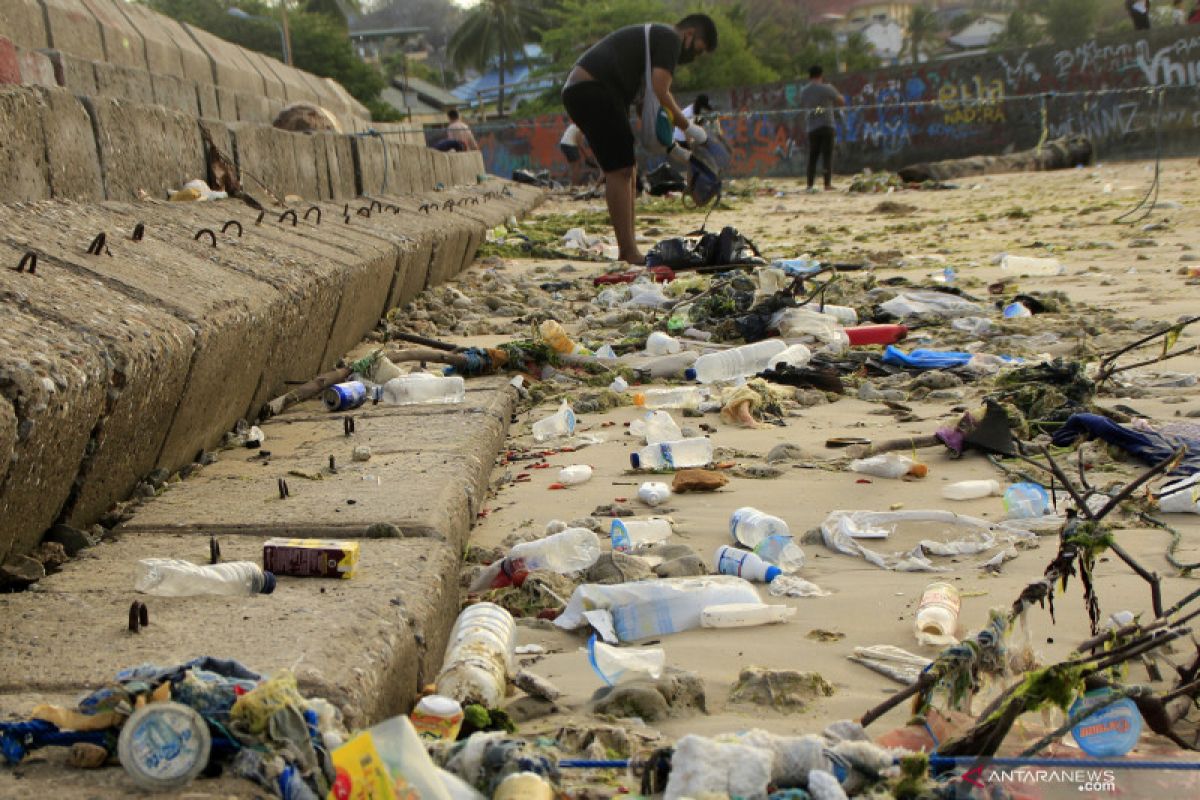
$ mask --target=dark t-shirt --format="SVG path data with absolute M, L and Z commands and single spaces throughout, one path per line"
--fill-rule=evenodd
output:
M 639 24 L 620 29 L 603 38 L 583 54 L 577 63 L 597 80 L 612 88 L 626 105 L 631 105 L 641 92 L 645 82 L 645 40 L 644 25 Z M 651 24 L 650 37 L 650 57 L 652 66 L 674 73 L 683 41 L 671 25 Z

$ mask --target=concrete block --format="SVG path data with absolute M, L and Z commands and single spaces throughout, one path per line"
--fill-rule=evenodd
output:
M 145 635 L 130 636 L 121 622 L 127 617 L 135 562 L 146 557 L 176 558 L 205 563 L 209 538 L 189 533 L 140 534 L 102 543 L 42 583 L 43 592 L 8 595 L 0 599 L 7 639 L 22 645 L 5 648 L 0 657 L 0 668 L 10 684 L 24 692 L 62 692 L 77 697 L 133 663 L 175 664 L 195 654 L 218 653 L 265 674 L 294 668 L 302 695 L 326 698 L 341 709 L 346 724 L 355 730 L 409 710 L 421 685 L 436 678 L 446 638 L 459 609 L 458 554 L 449 546 L 427 540 L 364 541 L 358 576 L 348 581 L 282 578 L 270 596 L 240 597 L 151 598 L 151 627 Z M 228 559 L 260 561 L 264 536 L 223 537 L 221 549 Z M 67 795 L 52 792 L 46 797 L 130 797 L 143 792 L 128 782 L 126 793 L 99 793 L 94 776 L 86 789 Z M 207 779 L 201 786 L 224 797 L 255 795 L 253 786 L 219 790 Z M 46 635 L 46 620 L 56 620 L 55 636 Z M 60 788 L 63 777 L 50 778 Z
M 80 96 L 96 96 L 98 92 L 95 70 L 95 63 L 57 50 L 47 50 L 42 52 L 50 61 L 54 70 L 57 85 L 64 87 L 73 93 Z
M 9 202 L 50 198 L 49 172 L 42 121 L 42 103 L 36 92 L 19 87 L 0 87 L 0 140 L 5 143 L 0 149 L 0 173 L 6 177 L 0 185 L 0 201 Z
M 388 167 L 382 141 L 375 137 L 352 137 L 357 189 L 357 194 L 373 196 L 381 193 L 384 185 L 385 171 Z
M 80 0 L 41 0 L 47 22 L 49 47 L 81 59 L 102 63 L 106 58 L 103 36 L 98 22 L 95 17 Z
M 6 38 L 0 35 L 0 84 L 19 85 L 23 83 L 16 46 Z
M 45 15 L 40 4 L 35 0 L 0 0 L 0 32 L 18 48 L 27 49 L 47 48 L 49 44 L 45 23 Z
M 178 188 L 191 179 L 204 178 L 207 169 L 198 129 L 193 118 L 160 107 L 127 103 L 111 98 L 84 99 L 94 120 L 106 197 L 115 200 L 134 200 L 140 188 L 153 197 L 165 197 L 167 191 Z
M 291 137 L 298 181 L 296 194 L 309 201 L 316 201 L 328 197 L 328 167 L 325 160 L 323 147 L 318 148 L 311 134 L 303 133 L 292 133 Z
M 289 193 L 316 200 L 315 167 L 311 162 L 302 168 L 298 162 L 295 139 L 305 135 L 280 130 L 267 125 L 239 123 L 231 127 L 234 134 L 237 161 L 241 170 L 248 170 L 264 183 L 281 201 Z
M 147 61 L 155 71 L 158 56 L 151 54 L 154 47 L 151 41 L 161 41 L 176 48 L 181 72 L 176 73 L 169 68 L 163 71 L 201 83 L 211 84 L 215 82 L 215 70 L 211 59 L 179 21 L 151 11 L 138 4 L 126 3 L 121 7 L 147 42 Z
M 80 0 L 81 4 L 94 16 L 100 27 L 107 63 L 147 71 L 146 47 L 143 37 L 119 8 L 127 3 L 114 0 Z
M 11 301 L 0 303 L 0 384 L 3 396 L 16 412 L 17 434 L 6 476 L 0 486 L 0 560 L 12 553 L 25 553 L 36 545 L 45 529 L 54 523 L 70 493 L 92 431 L 103 412 L 109 375 L 97 341 L 86 341 L 51 320 L 39 317 L 21 309 Z M 39 264 L 39 271 L 55 268 L 48 264 Z M 36 276 L 24 275 L 27 282 L 41 280 Z
M 443 153 L 432 149 L 429 153 L 432 160 L 433 168 L 434 184 L 436 188 L 439 184 L 444 189 L 451 187 L 454 183 L 451 173 L 449 154 Z
M 228 122 L 237 122 L 238 118 L 237 95 L 233 90 L 222 86 L 214 85 L 214 90 L 217 102 L 218 112 L 218 118 L 223 121 Z
M 92 118 L 79 99 L 64 89 L 40 89 L 37 93 L 43 103 L 42 118 L 48 162 L 51 196 L 58 199 L 84 201 L 98 201 L 104 198 L 98 152 Z
M 134 69 L 112 64 L 98 62 L 94 65 L 96 74 L 97 94 L 101 96 L 117 98 L 127 102 L 149 105 L 155 105 L 155 95 L 150 73 L 144 69 Z
M 94 342 L 110 368 L 105 381 L 106 403 L 102 417 L 93 427 L 66 511 L 70 523 L 85 528 L 116 502 L 126 498 L 139 480 L 153 469 L 184 386 L 194 349 L 192 329 L 184 322 L 62 265 L 44 250 L 37 280 L 8 270 L 0 270 L 0 293 L 21 296 L 24 310 L 59 325 L 78 341 Z M 0 243 L 0 260 L 15 263 L 21 252 Z M 30 537 L 41 532 L 29 530 Z
M 244 58 L 256 71 L 262 78 L 265 89 L 265 95 L 269 98 L 279 101 L 281 106 L 287 102 L 287 95 L 283 82 L 269 63 L 267 57 L 261 53 L 247 48 L 239 48 Z
M 202 116 L 198 103 L 197 86 L 194 82 L 166 74 L 152 74 L 153 99 L 155 104 L 192 116 Z
M 7 398 L 0 398 L 0 486 L 4 486 L 4 481 L 10 468 L 13 454 L 18 442 L 18 422 L 16 413 Z
M 198 27 L 184 24 L 184 28 L 203 52 L 207 54 L 212 65 L 214 83 L 218 86 L 228 88 L 237 92 L 261 97 L 265 95 L 266 87 L 261 75 L 248 59 L 243 49 L 227 42 Z
M 439 539 L 458 549 L 465 544 L 475 515 L 485 499 L 494 455 L 504 439 L 514 394 L 500 379 L 471 382 L 471 390 L 461 404 L 402 407 L 369 406 L 355 411 L 355 433 L 348 441 L 337 418 L 326 414 L 314 400 L 309 417 L 294 413 L 264 430 L 272 453 L 271 468 L 247 471 L 241 459 L 221 459 L 194 479 L 178 484 L 146 506 L 120 530 L 124 533 L 199 531 L 221 535 L 246 533 L 295 537 L 361 536 L 369 526 L 380 521 L 395 524 L 406 536 Z M 280 502 L 276 480 L 290 472 L 324 475 L 321 481 L 288 478 L 290 497 Z M 357 445 L 369 445 L 373 457 L 368 462 L 352 462 L 348 452 Z M 334 455 L 339 469 L 335 475 L 328 472 L 328 456 Z
M 217 87 L 209 83 L 192 83 L 197 97 L 198 113 L 200 117 L 211 119 L 223 119 L 217 93 Z M 236 103 L 233 110 L 236 116 Z M 233 119 L 229 121 L 237 121 Z
M 330 199 L 338 200 L 354 198 L 357 194 L 355 176 L 353 145 L 350 138 L 344 135 L 328 133 L 319 133 L 314 136 L 325 145 L 326 153 L 326 161 L 329 175 Z
M 425 150 L 423 146 L 404 143 L 392 144 L 399 155 L 400 164 L 399 171 L 403 178 L 398 189 L 398 194 L 415 195 L 426 190 L 423 183 L 422 166 L 426 158 Z
M 432 256 L 433 246 L 432 240 L 426 236 L 413 241 L 401 251 L 398 267 L 385 311 L 402 306 L 412 301 L 424 290 Z
M 143 41 L 146 68 L 155 76 L 169 76 L 177 78 L 187 77 L 183 64 L 179 46 L 173 38 L 186 38 L 177 26 L 174 30 L 163 24 L 165 18 L 138 4 L 107 0 L 110 6 L 123 17 L 129 26 L 136 31 Z M 211 82 L 211 67 L 205 57 L 201 74 L 205 81 Z
M 272 110 L 272 103 L 271 99 L 261 94 L 249 94 L 242 92 L 236 93 L 237 115 L 236 120 L 243 122 L 265 124 L 269 125 L 277 112 Z
M 286 65 L 277 59 L 264 54 L 259 54 L 264 67 L 270 70 L 283 87 L 285 104 L 289 104 L 301 102 L 313 104 L 319 104 L 318 97 L 301 74 L 296 68 Z
M 433 157 L 436 152 L 429 148 L 425 148 L 420 151 L 419 161 L 420 177 L 418 185 L 418 191 L 423 192 L 429 192 L 435 190 L 437 183 L 438 183 L 434 165 Z
M 53 63 L 45 53 L 37 50 L 27 50 L 18 48 L 17 53 L 18 66 L 20 73 L 20 81 L 23 85 L 30 86 L 59 87 Z
M 301 69 L 294 69 L 297 78 L 304 83 L 318 104 L 338 117 L 346 116 L 348 106 L 329 86 L 326 80 Z

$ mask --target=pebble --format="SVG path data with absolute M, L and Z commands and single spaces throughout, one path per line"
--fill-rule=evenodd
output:
M 364 462 L 370 460 L 372 455 L 371 448 L 365 445 L 355 446 L 352 452 L 352 460 L 358 462 Z

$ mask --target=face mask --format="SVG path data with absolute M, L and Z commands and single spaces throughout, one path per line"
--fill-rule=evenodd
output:
M 678 60 L 679 65 L 685 65 L 693 62 L 697 56 L 697 52 L 694 46 L 684 46 L 681 50 Z

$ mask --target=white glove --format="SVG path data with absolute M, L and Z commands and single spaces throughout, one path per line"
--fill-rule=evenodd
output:
M 671 147 L 667 150 L 667 155 L 669 159 L 684 167 L 688 166 L 692 155 L 689 149 L 677 143 L 673 143 Z
M 696 123 L 690 123 L 685 132 L 685 135 L 689 142 L 695 145 L 704 145 L 707 141 L 708 135 L 705 129 Z

